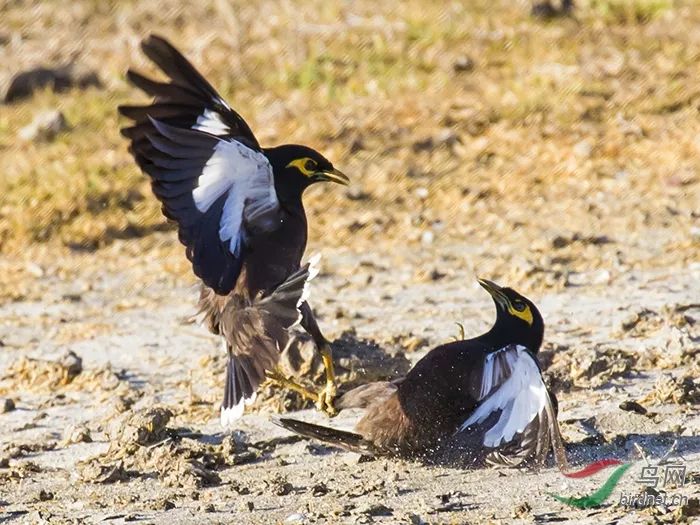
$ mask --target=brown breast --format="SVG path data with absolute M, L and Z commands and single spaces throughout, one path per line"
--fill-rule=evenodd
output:
M 411 456 L 419 453 L 426 446 L 422 435 L 416 432 L 413 424 L 401 406 L 398 395 L 394 393 L 384 401 L 370 406 L 364 416 L 357 424 L 355 430 L 379 449 L 389 454 L 394 454 L 404 456 Z

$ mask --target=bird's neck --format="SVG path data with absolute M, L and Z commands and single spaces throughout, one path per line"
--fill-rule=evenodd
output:
M 305 218 L 305 211 L 301 195 L 297 197 L 291 198 L 286 198 L 278 194 L 278 198 L 281 207 L 288 216 L 299 217 Z
M 274 176 L 275 191 L 279 202 L 282 207 L 290 213 L 294 214 L 299 212 L 303 213 L 304 209 L 303 206 L 302 197 L 305 187 L 295 184 L 283 183 L 280 177 Z
M 542 343 L 542 335 L 536 330 L 523 330 L 521 326 L 497 322 L 486 334 L 483 334 L 484 341 L 488 341 L 489 345 L 496 349 L 500 349 L 509 345 L 518 345 L 523 346 L 533 353 L 537 353 Z

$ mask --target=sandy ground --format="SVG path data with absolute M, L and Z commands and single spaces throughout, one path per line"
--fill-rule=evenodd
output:
M 366 523 L 550 522 L 571 520 L 594 523 L 670 522 L 694 511 L 693 504 L 630 511 L 619 503 L 620 494 L 639 493 L 641 465 L 635 443 L 651 458 L 661 456 L 675 441 L 688 473 L 684 487 L 666 487 L 667 493 L 697 497 L 700 465 L 700 423 L 697 384 L 681 386 L 683 376 L 697 377 L 700 268 L 695 265 L 680 271 L 632 271 L 606 285 L 584 285 L 535 297 L 548 324 L 544 357 L 548 377 L 559 391 L 561 418 L 573 463 L 608 456 L 637 461 L 604 507 L 585 511 L 564 507 L 545 493 L 577 495 L 593 492 L 603 481 L 604 473 L 584 480 L 568 480 L 551 467 L 537 473 L 506 469 L 469 471 L 387 459 L 366 461 L 358 456 L 296 438 L 269 422 L 270 402 L 244 416 L 234 434 L 223 434 L 216 419 L 222 367 L 219 343 L 202 328 L 181 322 L 191 312 L 195 291 L 189 286 L 156 283 L 140 289 L 133 288 L 136 269 L 107 274 L 92 283 L 45 278 L 49 290 L 43 302 L 21 301 L 2 305 L 0 366 L 7 371 L 0 385 L 2 395 L 13 399 L 17 409 L 1 415 L 0 520 L 21 523 L 109 522 L 186 523 Z M 355 288 L 336 269 L 349 265 L 341 250 L 326 252 L 323 271 L 313 286 L 313 300 L 330 337 L 354 326 L 358 337 L 376 339 L 387 351 L 404 353 L 413 362 L 431 346 L 456 334 L 455 320 L 463 322 L 468 335 L 483 331 L 493 319 L 491 300 L 475 285 L 471 275 L 453 263 L 451 275 L 425 286 L 407 283 L 401 276 L 414 274 L 409 260 L 390 275 L 377 273 L 369 289 Z M 60 361 L 67 350 L 82 358 L 82 371 L 76 374 L 68 361 L 62 366 L 32 359 Z M 648 411 L 645 416 L 618 408 L 622 401 L 639 401 Z M 334 315 L 338 288 L 344 288 L 342 306 L 356 318 Z M 331 423 L 349 429 L 357 414 L 343 414 Z M 360 265 L 352 277 L 361 281 L 375 272 Z M 297 416 L 322 422 L 325 417 L 306 409 Z M 172 411 L 169 419 L 161 413 L 147 413 L 157 407 Z

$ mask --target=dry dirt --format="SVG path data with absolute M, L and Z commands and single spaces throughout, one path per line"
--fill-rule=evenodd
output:
M 637 462 L 603 510 L 575 511 L 553 500 L 545 493 L 578 494 L 593 492 L 604 476 L 568 481 L 552 467 L 537 473 L 509 470 L 466 471 L 386 459 L 365 462 L 358 456 L 293 437 L 269 422 L 270 412 L 299 403 L 292 396 L 272 397 L 243 418 L 233 434 L 223 434 L 216 419 L 222 376 L 220 346 L 203 328 L 183 323 L 196 292 L 189 286 L 153 283 L 134 293 L 132 272 L 112 273 L 98 280 L 68 282 L 48 276 L 45 300 L 14 302 L 3 306 L 0 397 L 13 398 L 16 409 L 2 415 L 0 462 L 2 517 L 20 523 L 86 521 L 169 523 L 205 522 L 436 523 L 585 520 L 592 522 L 671 522 L 681 512 L 677 507 L 648 509 L 631 513 L 615 501 L 623 493 L 638 493 L 641 464 L 635 442 L 652 457 L 660 457 L 675 441 L 688 469 L 688 484 L 667 491 L 697 497 L 700 462 L 700 393 L 697 382 L 700 306 L 697 302 L 698 267 L 684 272 L 632 272 L 604 286 L 584 286 L 534 295 L 548 323 L 544 360 L 549 378 L 559 393 L 561 416 L 572 462 L 581 463 L 607 455 Z M 464 322 L 468 335 L 484 330 L 493 317 L 493 306 L 469 276 L 441 279 L 427 286 L 399 276 L 412 274 L 416 261 L 397 264 L 391 275 L 357 267 L 355 279 L 375 278 L 369 290 L 347 286 L 348 279 L 329 269 L 348 265 L 341 250 L 327 250 L 323 273 L 313 287 L 313 298 L 327 332 L 334 337 L 353 326 L 358 337 L 376 339 L 384 350 L 416 360 L 432 345 L 457 334 L 456 321 Z M 343 308 L 355 316 L 334 316 L 338 288 L 344 288 Z M 619 408 L 624 401 L 637 401 L 647 410 L 644 415 Z M 331 423 L 348 428 L 356 414 L 343 414 Z M 308 409 L 297 416 L 322 421 L 323 417 Z M 460 275 L 460 266 L 442 265 Z M 363 369 L 347 366 L 362 378 Z M 401 370 L 402 359 L 390 361 Z M 345 333 L 345 345 L 354 338 Z
M 407 1 L 393 8 L 378 2 L 206 2 L 193 6 L 177 0 L 148 4 L 80 0 L 63 9 L 50 2 L 17 1 L 0 4 L 0 88 L 21 70 L 75 62 L 91 82 L 56 93 L 47 88 L 0 106 L 0 476 L 0 523 L 530 523 L 667 523 L 699 521 L 700 465 L 700 177 L 699 172 L 700 12 L 691 0 L 580 0 L 576 18 L 542 22 L 528 16 L 528 2 L 478 0 L 468 4 Z M 510 469 L 466 471 L 383 458 L 373 461 L 291 436 L 268 421 L 271 413 L 303 409 L 294 415 L 312 421 L 325 420 L 293 395 L 267 390 L 233 433 L 223 433 L 216 420 L 223 379 L 223 358 L 217 339 L 187 321 L 198 294 L 182 250 L 119 138 L 115 105 L 140 98 L 123 80 L 128 65 L 146 67 L 137 50 L 138 39 L 152 30 L 166 34 L 194 60 L 249 121 L 263 143 L 302 142 L 316 146 L 353 179 L 350 188 L 314 187 L 305 195 L 310 224 L 310 253 L 321 251 L 324 269 L 312 286 L 312 300 L 324 332 L 336 342 L 342 379 L 349 384 L 399 374 L 431 348 L 456 336 L 461 321 L 468 336 L 485 331 L 494 318 L 493 304 L 473 278 L 476 274 L 516 288 L 539 304 L 547 327 L 541 361 L 557 395 L 570 458 L 576 465 L 608 456 L 636 462 L 601 509 L 575 510 L 547 494 L 590 495 L 607 474 L 571 481 L 550 466 L 537 473 Z M 641 492 L 642 452 L 652 464 L 675 443 L 674 460 L 686 465 L 686 484 L 656 489 L 690 498 L 687 504 L 628 509 L 619 497 Z M 21 130 L 47 109 L 59 109 L 66 119 L 60 131 L 26 142 Z M 358 414 L 344 413 L 328 423 L 348 429 Z M 318 378 L 318 362 L 304 358 L 301 369 Z

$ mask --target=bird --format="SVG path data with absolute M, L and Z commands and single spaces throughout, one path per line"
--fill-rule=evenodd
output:
M 332 182 L 347 186 L 350 180 L 318 151 L 304 145 L 284 144 L 273 147 L 262 147 L 243 117 L 230 106 L 186 58 L 166 38 L 151 34 L 141 42 L 142 52 L 167 76 L 167 81 L 154 80 L 132 69 L 126 73 L 128 81 L 154 99 L 147 105 L 120 105 L 117 111 L 132 122 L 120 131 L 129 141 L 129 151 L 142 171 L 150 178 L 152 191 L 161 204 L 163 216 L 176 223 L 178 235 L 194 273 L 201 281 L 198 314 L 211 332 L 221 336 L 228 357 L 221 420 L 224 425 L 231 425 L 243 412 L 244 405 L 254 401 L 257 389 L 266 378 L 282 386 L 297 387 L 322 410 L 333 416 L 336 389 L 331 347 L 319 327 L 303 288 L 315 271 L 313 260 L 304 270 L 301 264 L 307 241 L 307 220 L 301 196 L 307 188 L 319 182 Z M 281 375 L 276 367 L 286 339 L 284 334 L 296 321 L 290 307 L 293 297 L 301 301 L 295 308 L 301 316 L 300 325 L 311 335 L 325 365 L 326 383 L 319 393 L 308 391 Z
M 472 464 L 479 462 L 515 466 L 530 463 L 543 464 L 552 445 L 558 464 L 567 464 L 556 417 L 558 409 L 556 398 L 545 385 L 537 358 L 544 337 L 544 320 L 534 303 L 514 290 L 484 279 L 478 279 L 479 284 L 491 295 L 496 307 L 496 319 L 491 329 L 475 338 L 450 342 L 433 348 L 402 378 L 389 382 L 368 383 L 348 392 L 337 399 L 337 409 L 364 408 L 365 412 L 352 432 L 309 423 L 285 417 L 273 418 L 273 422 L 295 433 L 366 455 L 381 455 L 454 462 L 468 456 Z

